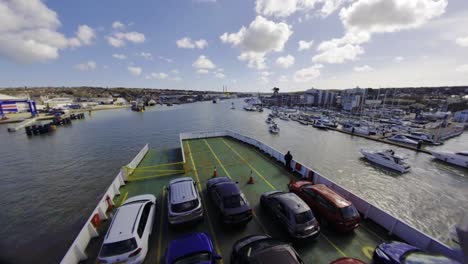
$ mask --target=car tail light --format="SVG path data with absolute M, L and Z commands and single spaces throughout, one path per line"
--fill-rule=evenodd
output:
M 138 248 L 138 249 L 129 255 L 129 258 L 133 257 L 137 255 L 141 252 L 141 248 Z

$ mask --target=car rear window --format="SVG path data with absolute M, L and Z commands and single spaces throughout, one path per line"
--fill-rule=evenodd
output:
M 227 208 L 234 208 L 239 207 L 243 205 L 245 205 L 245 201 L 243 199 L 240 195 L 233 195 L 225 197 L 224 196 L 223 203 L 224 207 Z
M 298 224 L 302 224 L 312 220 L 314 217 L 312 212 L 311 211 L 307 211 L 305 212 L 296 214 L 295 217 L 296 223 Z
M 122 254 L 127 253 L 137 248 L 137 244 L 135 239 L 131 237 L 131 239 L 120 241 L 119 242 L 107 243 L 103 244 L 101 251 L 99 255 L 101 257 L 106 257 L 118 255 Z
M 172 264 L 191 264 L 206 263 L 210 261 L 211 260 L 211 256 L 210 253 L 206 252 L 198 252 L 196 253 L 181 257 L 175 260 Z
M 359 216 L 359 214 L 357 210 L 354 206 L 355 205 L 351 205 L 347 207 L 345 207 L 340 209 L 342 215 L 344 219 L 350 219 Z
M 195 208 L 199 205 L 199 203 L 198 199 L 196 199 L 194 200 L 176 204 L 172 204 L 171 209 L 172 207 L 172 211 L 178 213 L 185 212 L 191 210 Z

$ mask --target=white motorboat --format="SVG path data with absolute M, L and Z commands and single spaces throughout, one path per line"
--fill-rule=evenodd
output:
M 367 159 L 372 162 L 391 169 L 398 171 L 402 173 L 408 172 L 410 169 L 410 165 L 409 165 L 403 161 L 404 159 L 403 157 L 397 156 L 393 150 L 374 151 L 368 150 L 361 150 L 361 152 L 365 157 Z
M 431 151 L 431 154 L 438 159 L 446 162 L 466 168 L 468 168 L 468 151 L 453 152 L 437 151 Z
M 280 132 L 280 128 L 276 125 L 278 124 L 273 123 L 275 124 L 272 124 L 269 128 L 269 132 L 273 134 L 278 134 Z
M 387 138 L 389 140 L 402 143 L 414 145 L 417 145 L 418 143 L 417 141 L 410 139 L 405 136 L 401 134 L 397 134 Z
M 311 125 L 313 126 L 313 127 L 324 130 L 326 130 L 329 128 L 326 125 L 319 121 L 317 121 Z
M 284 113 L 280 113 L 279 116 L 280 119 L 285 121 L 289 121 L 290 120 L 288 116 Z
M 441 143 L 434 141 L 434 137 L 430 135 L 420 132 L 412 132 L 406 135 L 405 136 L 411 139 L 418 140 L 418 141 L 420 140 L 426 143 L 438 145 L 442 144 Z
M 265 121 L 265 123 L 270 124 L 274 124 L 274 122 L 272 118 L 270 117 L 268 117 Z
M 366 127 L 362 127 L 354 126 L 347 124 L 349 125 L 344 124 L 346 125 L 343 125 L 343 130 L 354 134 L 368 135 L 370 134 L 368 129 Z
M 303 125 L 309 125 L 309 122 L 305 120 L 299 119 L 299 121 L 298 122 Z
M 257 110 L 255 106 L 251 105 L 244 105 L 244 110 L 249 111 L 256 111 Z

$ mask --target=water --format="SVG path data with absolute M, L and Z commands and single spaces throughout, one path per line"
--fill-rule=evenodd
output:
M 445 241 L 448 226 L 459 221 L 463 213 L 463 205 L 468 204 L 468 171 L 435 161 L 429 155 L 392 147 L 397 153 L 408 156 L 408 162 L 412 164 L 412 172 L 402 175 L 377 167 L 360 158 L 359 149 L 364 148 L 388 148 L 388 145 L 332 131 L 323 131 L 291 121 L 277 121 L 281 129 L 280 135 L 270 135 L 265 122 L 268 112 L 260 113 L 245 112 L 241 109 L 242 101 L 236 100 L 237 110 L 230 110 L 231 102 L 227 100 L 215 105 L 209 102 L 170 107 L 155 106 L 144 113 L 138 113 L 125 109 L 94 112 L 84 120 L 77 120 L 69 127 L 60 127 L 53 134 L 40 136 L 28 137 L 23 132 L 8 133 L 5 126 L 0 126 L 0 263 L 52 263 L 59 262 L 122 165 L 126 165 L 146 142 L 156 149 L 179 147 L 178 136 L 179 132 L 218 129 L 230 129 L 257 138 L 281 151 L 291 150 L 294 157 L 358 195 L 435 237 Z M 434 148 L 451 150 L 468 149 L 468 132 L 448 141 L 442 146 Z

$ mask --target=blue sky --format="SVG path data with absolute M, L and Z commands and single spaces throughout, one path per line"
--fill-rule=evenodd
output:
M 115 87 L 136 87 L 203 90 L 222 90 L 223 84 L 235 91 L 267 92 L 276 85 L 283 91 L 295 91 L 315 87 L 321 89 L 343 89 L 357 86 L 370 87 L 468 85 L 468 1 L 440 0 L 258 0 L 254 1 L 200 0 L 169 0 L 165 1 L 147 0 L 86 0 L 74 1 L 52 0 L 0 0 L 0 86 L 78 86 L 85 85 Z M 299 51 L 300 40 L 303 46 Z

